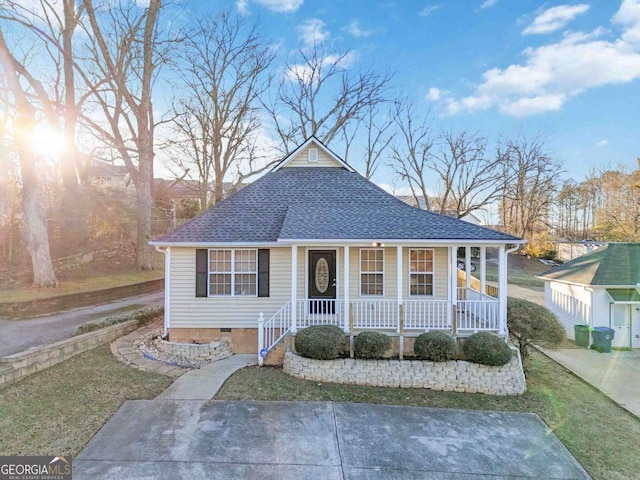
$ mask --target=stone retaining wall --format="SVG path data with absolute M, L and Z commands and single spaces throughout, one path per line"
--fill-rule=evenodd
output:
M 160 338 L 156 338 L 153 342 L 154 346 L 158 351 L 176 358 L 183 359 L 190 363 L 197 365 L 208 363 L 230 357 L 233 353 L 227 342 L 223 340 L 204 344 L 183 343 L 166 341 Z
M 164 288 L 164 279 L 157 279 L 134 284 L 115 287 L 99 290 L 90 291 L 20 302 L 14 302 L 0 303 L 0 316 L 12 318 L 30 318 L 35 316 L 88 306 L 104 304 L 117 300 L 159 291 Z
M 451 391 L 500 395 L 516 395 L 526 392 L 526 383 L 518 352 L 516 351 L 510 363 L 501 367 L 492 367 L 459 360 L 444 362 L 436 362 L 416 360 L 356 360 L 352 359 L 316 360 L 302 357 L 290 352 L 285 353 L 284 372 L 301 379 L 333 383 L 406 388 L 422 388 L 441 391 Z
M 35 348 L 0 358 L 0 386 L 15 382 L 35 372 L 40 371 L 100 345 L 110 342 L 138 328 L 138 320 L 131 320 L 122 323 L 90 332 L 48 345 Z

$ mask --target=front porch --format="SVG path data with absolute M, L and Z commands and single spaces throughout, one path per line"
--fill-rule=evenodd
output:
M 258 322 L 258 350 L 260 360 L 287 334 L 309 326 L 330 324 L 341 327 L 350 336 L 366 330 L 382 331 L 395 336 L 416 336 L 429 330 L 441 330 L 457 337 L 488 330 L 506 338 L 506 272 L 507 252 L 505 246 L 495 246 L 498 268 L 498 286 L 486 282 L 487 262 L 487 245 L 479 245 L 478 277 L 473 277 L 458 268 L 458 246 L 395 246 L 390 248 L 375 242 L 372 246 L 316 247 L 292 246 L 292 296 L 277 313 L 267 318 L 261 313 Z M 464 246 L 464 262 L 467 272 L 471 270 L 471 246 Z

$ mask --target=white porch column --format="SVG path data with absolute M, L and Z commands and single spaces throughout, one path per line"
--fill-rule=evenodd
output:
M 467 246 L 466 245 L 465 250 L 465 286 L 468 289 L 472 288 L 471 287 L 471 247 Z
M 400 317 L 400 309 L 403 302 L 403 260 L 403 248 L 400 244 L 396 248 L 396 252 L 397 260 L 396 264 L 397 272 L 397 302 L 398 324 L 398 333 L 400 330 L 400 325 L 399 321 Z
M 499 310 L 499 322 L 500 334 L 505 335 L 507 334 L 506 318 L 507 306 L 507 257 L 505 247 L 506 246 L 502 245 L 499 248 L 498 261 L 499 259 L 498 272 L 498 288 Z
M 448 276 L 449 282 L 448 295 L 449 307 L 447 310 L 447 318 L 448 324 L 451 328 L 453 334 L 455 334 L 454 321 L 454 312 L 457 307 L 457 246 L 450 246 L 448 249 Z
M 344 257 L 344 266 L 343 268 L 344 272 L 343 276 L 344 282 L 343 288 L 344 306 L 344 319 L 343 328 L 345 332 L 349 332 L 350 328 L 350 301 L 349 296 L 350 274 L 349 268 L 350 262 L 350 249 L 348 245 L 345 245 L 343 259 Z
M 297 245 L 292 245 L 291 248 L 291 332 L 295 333 L 297 330 L 297 269 L 298 264 L 297 253 Z
M 480 264 L 479 266 L 480 270 L 480 289 L 482 294 L 486 294 L 486 246 L 480 246 Z

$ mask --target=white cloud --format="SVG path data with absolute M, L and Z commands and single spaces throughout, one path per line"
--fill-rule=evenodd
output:
M 241 16 L 246 16 L 249 14 L 248 1 L 249 0 L 237 0 L 236 5 L 238 12 Z
M 489 8 L 497 4 L 499 0 L 486 0 L 481 4 L 480 8 L 483 9 Z
M 599 141 L 596 144 L 597 147 L 606 147 L 608 144 L 609 143 L 608 140 L 604 139 Z
M 524 30 L 522 34 L 547 34 L 564 28 L 567 24 L 578 16 L 585 13 L 589 10 L 590 6 L 586 4 L 580 4 L 576 5 L 562 5 L 553 7 L 546 10 L 535 18 L 531 25 Z
M 601 86 L 628 83 L 640 78 L 640 42 L 635 42 L 635 38 L 640 39 L 640 0 L 625 0 L 613 21 L 624 26 L 619 38 L 604 40 L 605 29 L 600 28 L 590 32 L 578 32 L 565 35 L 561 41 L 535 48 L 529 47 L 522 52 L 525 59 L 521 64 L 513 64 L 505 68 L 493 68 L 482 74 L 482 80 L 471 95 L 457 99 L 450 97 L 446 100 L 448 112 L 452 114 L 464 111 L 484 110 L 496 107 L 506 115 L 523 116 L 558 110 L 571 98 L 589 89 Z
M 287 77 L 292 80 L 308 83 L 312 80 L 317 81 L 320 77 L 322 69 L 329 66 L 334 65 L 339 68 L 346 69 L 350 67 L 354 63 L 357 58 L 357 51 L 351 51 L 343 55 L 334 54 L 332 55 L 328 55 L 322 59 L 322 63 L 313 68 L 307 64 L 297 64 L 289 66 L 287 70 L 284 72 Z
M 613 22 L 621 25 L 626 28 L 621 40 L 630 43 L 640 43 L 640 2 L 637 0 L 624 0 L 619 10 L 613 18 Z
M 430 88 L 426 97 L 428 101 L 435 101 L 433 102 L 440 100 L 442 96 L 442 91 L 437 88 L 434 87 Z
M 282 13 L 290 13 L 295 11 L 303 4 L 304 0 L 253 0 L 258 4 L 272 11 Z
M 419 13 L 420 16 L 427 16 L 434 12 L 442 7 L 442 4 L 438 4 L 436 5 L 432 5 L 424 7 Z
M 357 38 L 370 36 L 373 32 L 369 30 L 361 29 L 358 19 L 353 19 L 348 25 L 345 29 L 349 33 L 353 36 Z
M 297 27 L 300 39 L 305 45 L 310 46 L 322 42 L 328 38 L 330 34 L 325 28 L 325 24 L 321 19 L 312 18 L 305 21 Z

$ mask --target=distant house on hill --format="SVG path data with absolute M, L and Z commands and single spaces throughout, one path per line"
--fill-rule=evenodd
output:
M 102 160 L 92 159 L 86 168 L 85 173 L 88 183 L 93 185 L 117 188 L 127 188 L 131 183 L 127 167 L 123 165 L 114 165 L 113 163 L 101 161 Z
M 557 251 L 556 255 L 558 259 L 567 262 L 592 252 L 607 244 L 607 242 L 603 242 L 592 240 L 572 241 L 560 239 L 554 242 Z

